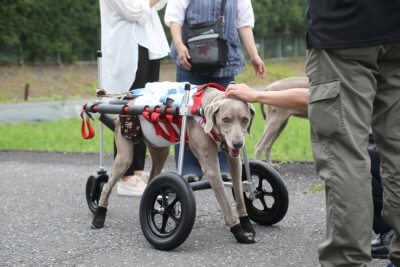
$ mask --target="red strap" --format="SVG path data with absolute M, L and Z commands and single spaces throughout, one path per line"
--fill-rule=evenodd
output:
M 203 86 L 202 90 L 203 89 L 206 87 L 213 87 L 219 90 L 224 92 L 226 89 L 226 88 L 219 84 L 215 83 L 210 83 L 203 85 Z
M 163 130 L 159 124 L 159 122 L 157 121 L 153 121 L 151 117 L 155 118 L 159 116 L 150 116 L 155 113 L 151 113 L 151 114 L 148 112 L 142 112 L 143 116 L 148 122 L 152 124 L 155 130 L 156 135 L 160 135 L 161 136 L 168 141 L 173 142 L 177 142 L 172 140 L 170 135 Z
M 212 131 L 210 132 L 216 142 L 221 141 L 220 139 L 214 130 L 210 130 Z
M 88 116 L 86 119 L 86 125 L 88 129 L 88 135 L 86 132 L 85 124 L 85 120 L 82 116 L 81 130 L 81 134 L 84 139 L 91 139 L 95 136 L 95 132 L 90 123 L 90 119 Z
M 169 134 L 169 141 L 174 143 L 178 141 L 179 141 L 179 137 L 177 136 L 179 136 L 176 132 L 172 125 L 166 120 L 162 120 L 162 124 L 163 122 L 165 126 L 166 127 Z
M 197 92 L 194 94 L 193 101 L 193 105 L 191 109 L 191 113 L 194 114 L 196 114 L 198 108 L 201 107 L 201 100 L 204 94 L 204 89 L 207 87 L 212 87 L 217 89 L 221 91 L 225 91 L 226 89 L 222 86 L 220 84 L 214 83 L 206 83 L 208 84 L 201 85 L 197 88 Z

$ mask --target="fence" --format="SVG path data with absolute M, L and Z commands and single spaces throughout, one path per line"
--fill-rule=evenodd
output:
M 305 37 L 287 34 L 274 34 L 262 39 L 256 39 L 257 44 L 260 56 L 265 59 L 270 59 L 283 60 L 291 58 L 304 57 L 306 52 Z
M 305 46 L 305 37 L 287 34 L 274 34 L 264 38 L 256 38 L 257 47 L 260 55 L 263 59 L 282 60 L 299 57 L 304 57 L 306 49 Z M 22 56 L 22 50 L 18 47 L 4 47 L 0 46 L 0 63 L 5 63 L 24 64 L 25 60 Z M 62 64 L 64 61 L 60 54 L 49 54 L 44 57 L 45 59 L 37 63 L 55 63 Z M 91 62 L 96 60 L 95 55 L 95 48 L 93 53 L 89 53 L 76 55 L 76 61 L 81 62 Z

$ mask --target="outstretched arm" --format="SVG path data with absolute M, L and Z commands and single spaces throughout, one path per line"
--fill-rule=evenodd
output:
M 266 104 L 282 108 L 290 109 L 307 110 L 308 102 L 308 88 L 294 88 L 286 90 L 280 91 L 258 91 L 251 88 L 245 84 L 230 84 L 227 88 L 225 94 L 227 97 L 232 96 L 237 97 L 247 102 L 255 103 L 259 103 Z

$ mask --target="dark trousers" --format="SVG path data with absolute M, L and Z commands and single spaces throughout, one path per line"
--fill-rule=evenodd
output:
M 226 87 L 234 80 L 234 76 L 224 77 L 214 77 L 201 75 L 192 73 L 186 70 L 179 66 L 177 66 L 177 71 L 176 82 L 188 82 L 195 85 L 199 85 L 208 83 L 212 82 L 217 83 L 225 87 Z M 201 178 L 203 175 L 203 173 L 197 159 L 192 152 L 186 144 L 184 151 L 183 166 L 182 175 L 190 174 L 194 174 Z M 225 152 L 221 151 L 218 154 L 221 172 L 229 173 L 229 165 L 226 158 Z M 178 166 L 178 157 L 180 146 L 178 143 L 175 147 L 175 158 L 176 166 Z
M 391 229 L 385 222 L 381 214 L 382 209 L 383 205 L 383 189 L 381 181 L 380 168 L 380 158 L 378 153 L 374 145 L 370 144 L 368 148 L 368 152 L 371 159 L 371 163 L 372 185 L 372 191 L 374 211 L 373 222 L 373 229 L 376 234 L 383 233 Z
M 144 88 L 147 82 L 154 82 L 159 80 L 160 66 L 160 60 L 149 60 L 149 54 L 147 49 L 141 46 L 139 46 L 138 66 L 134 82 L 131 87 L 130 90 L 141 88 Z M 133 145 L 134 151 L 133 156 L 132 163 L 129 168 L 126 172 L 124 176 L 129 176 L 134 174 L 134 171 L 140 170 L 144 170 L 146 153 L 146 145 L 142 139 L 138 144 Z M 114 143 L 114 159 L 117 152 L 115 142 Z

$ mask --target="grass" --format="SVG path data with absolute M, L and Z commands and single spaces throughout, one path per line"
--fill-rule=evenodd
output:
M 45 151 L 82 152 L 99 152 L 98 133 L 98 127 L 97 120 L 93 121 L 92 124 L 96 132 L 96 136 L 92 139 L 88 140 L 83 139 L 80 132 L 81 120 L 77 118 L 76 119 L 60 120 L 56 121 L 33 123 L 5 124 L 0 126 L 0 150 L 22 150 Z M 292 161 L 312 161 L 307 120 L 292 118 L 287 128 L 278 139 L 273 148 L 272 155 L 272 159 L 285 162 Z M 260 137 L 263 131 L 264 123 L 257 104 L 256 109 L 257 110 L 252 129 L 252 134 L 246 138 L 246 144 L 250 158 L 254 156 L 254 148 Z M 112 132 L 105 128 L 104 147 L 106 153 L 112 153 L 113 147 L 112 138 Z
M 312 184 L 309 189 L 303 192 L 303 194 L 313 193 L 321 191 L 324 191 L 325 189 L 325 184 Z
M 88 98 L 93 98 L 97 85 L 97 68 L 96 64 L 72 64 L 63 66 L 53 65 L 46 65 L 20 66 L 10 65 L 0 66 L 0 102 L 19 102 L 24 101 L 25 87 L 29 84 L 29 101 L 37 101 Z M 264 79 L 256 79 L 253 68 L 251 64 L 247 64 L 243 72 L 236 76 L 237 83 L 246 83 L 252 86 L 259 87 L 263 87 L 276 80 L 287 77 L 296 76 L 304 76 L 304 59 L 300 59 L 282 62 L 265 62 L 267 73 Z M 160 77 L 160 81 L 174 81 L 176 76 L 176 68 L 174 63 L 170 62 L 164 62 L 161 64 Z
M 97 70 L 95 64 L 73 64 L 64 66 L 50 65 L 28 66 L 0 66 L 0 102 L 20 102 L 23 98 L 25 85 L 29 83 L 29 101 L 37 101 L 84 98 L 90 98 L 94 96 L 94 92 L 97 85 Z M 51 151 L 80 152 L 99 152 L 98 136 L 90 140 L 83 140 L 80 134 L 80 119 L 75 119 L 35 123 L 10 124 L 0 125 L 0 150 L 28 150 Z M 285 162 L 296 161 L 312 161 L 312 156 L 310 148 L 309 125 L 307 120 L 291 118 L 286 128 L 274 145 L 272 151 L 272 159 Z M 266 62 L 267 74 L 263 80 L 255 78 L 254 71 L 251 65 L 247 65 L 241 74 L 235 78 L 238 83 L 244 82 L 254 87 L 262 87 L 276 80 L 288 77 L 299 76 L 304 76 L 304 59 L 282 62 Z M 257 103 L 256 107 L 256 116 L 254 120 L 251 135 L 246 138 L 246 143 L 250 158 L 254 156 L 254 148 L 263 132 L 264 128 L 264 123 Z M 160 81 L 173 81 L 176 75 L 174 62 L 162 62 L 160 74 Z M 111 153 L 113 148 L 112 139 L 112 133 L 105 128 L 105 153 Z M 93 124 L 97 134 L 98 126 L 96 120 Z

